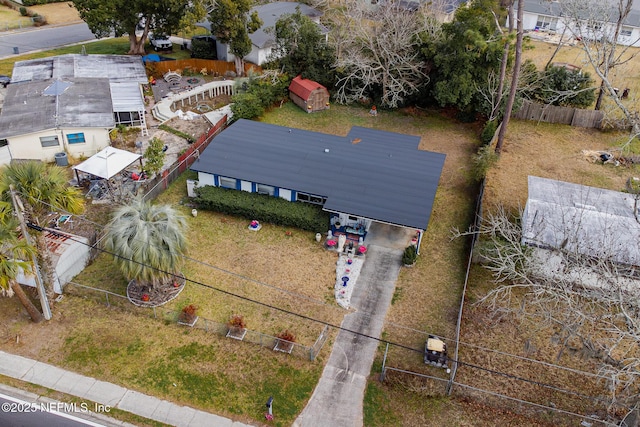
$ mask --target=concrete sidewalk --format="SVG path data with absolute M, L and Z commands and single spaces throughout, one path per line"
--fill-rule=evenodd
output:
M 107 408 L 116 408 L 152 420 L 174 426 L 185 427 L 249 427 L 249 425 L 234 421 L 220 416 L 173 403 L 150 396 L 109 383 L 61 369 L 55 366 L 0 351 L 0 374 L 23 381 L 42 386 L 86 400 L 88 407 L 99 409 L 95 412 L 108 416 Z
M 320 380 L 307 405 L 293 424 L 297 427 L 357 427 L 363 425 L 363 401 L 367 381 L 379 342 L 373 339 L 341 330 L 338 334 L 328 361 Z M 341 326 L 346 329 L 379 338 L 383 329 L 385 317 L 393 296 L 395 285 L 400 269 L 403 250 L 410 242 L 412 231 L 393 226 L 375 223 L 371 228 L 366 241 L 368 245 L 366 259 L 351 299 L 351 305 L 356 311 L 345 316 Z

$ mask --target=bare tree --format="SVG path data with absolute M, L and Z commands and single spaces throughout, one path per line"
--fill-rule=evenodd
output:
M 626 229 L 615 224 L 610 216 L 603 215 L 601 227 L 605 230 L 599 243 L 590 248 L 585 241 L 585 230 L 589 225 L 578 209 L 569 208 L 557 214 L 563 221 L 553 222 L 540 211 L 535 216 L 538 226 L 553 230 L 554 237 L 560 242 L 558 247 L 545 246 L 543 240 L 538 240 L 539 246 L 523 244 L 522 210 L 514 216 L 499 207 L 483 218 L 478 231 L 480 237 L 475 249 L 485 267 L 493 273 L 496 287 L 480 298 L 477 304 L 486 304 L 497 316 L 508 314 L 533 321 L 542 331 L 554 330 L 560 344 L 556 362 L 567 347 L 580 347 L 600 364 L 599 374 L 608 379 L 605 398 L 608 403 L 607 409 L 612 414 L 631 407 L 640 395 L 638 388 L 640 377 L 640 290 L 640 269 L 620 262 L 618 243 Z M 527 229 L 528 239 L 536 241 L 536 236 Z M 467 234 L 454 231 L 455 236 Z
M 600 89 L 595 107 L 596 111 L 601 109 L 604 97 L 608 96 L 624 115 L 634 134 L 640 133 L 640 123 L 635 112 L 630 110 L 621 100 L 611 80 L 611 72 L 614 68 L 629 62 L 638 52 L 631 52 L 630 47 L 638 40 L 628 40 L 625 46 L 618 44 L 623 36 L 623 26 L 632 9 L 633 0 L 617 0 L 613 1 L 591 0 L 560 0 L 561 9 L 565 20 L 564 24 L 579 42 L 588 60 L 594 69 L 596 74 L 601 80 Z
M 381 106 L 394 108 L 404 102 L 407 97 L 417 92 L 428 77 L 425 71 L 425 65 L 420 56 L 417 46 L 419 34 L 427 29 L 435 31 L 439 28 L 434 19 L 421 9 L 414 11 L 401 7 L 399 3 L 393 2 L 382 4 L 375 9 L 369 8 L 361 2 L 350 2 L 344 7 L 342 15 L 336 18 L 340 22 L 339 39 L 334 39 L 338 59 L 336 65 L 341 74 L 337 84 L 336 99 L 340 102 L 347 103 L 371 98 L 375 92 L 380 92 Z

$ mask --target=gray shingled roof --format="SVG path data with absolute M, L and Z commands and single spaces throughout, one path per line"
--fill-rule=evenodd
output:
M 56 84 L 57 80 L 35 81 L 9 85 L 0 117 L 0 139 L 8 138 L 17 135 L 60 127 L 114 127 L 115 123 L 112 110 L 109 80 L 93 78 L 72 78 L 59 81 L 70 83 L 56 102 L 56 96 L 42 94 L 49 86 Z
M 558 2 L 551 2 L 548 0 L 525 0 L 524 6 L 524 10 L 531 13 L 536 13 L 542 15 L 559 17 L 563 16 L 562 5 Z M 624 23 L 624 24 L 636 27 L 640 27 L 640 6 L 637 1 L 632 7 L 632 9 Z M 615 2 L 611 0 L 602 0 L 610 3 L 611 7 L 610 14 L 608 17 L 602 16 L 602 21 L 616 22 L 618 16 L 617 6 Z M 515 7 L 517 8 L 517 3 Z
M 625 193 L 532 176 L 528 176 L 528 199 L 522 219 L 523 234 L 522 239 L 523 243 L 541 247 L 562 248 L 569 251 L 600 258 L 605 257 L 623 264 L 640 265 L 640 227 L 635 209 L 635 199 L 633 194 Z
M 54 78 L 66 79 L 76 77 L 99 78 L 106 78 L 113 82 L 127 82 L 148 83 L 146 72 L 140 56 L 115 55 L 91 55 L 67 54 L 58 56 L 15 62 L 11 78 L 13 83 L 38 80 L 45 80 Z
M 191 168 L 195 171 L 225 176 L 327 197 L 325 209 L 393 224 L 420 229 L 427 228 L 437 188 L 445 158 L 444 154 L 418 150 L 419 137 L 359 127 L 354 127 L 346 137 L 332 135 L 244 120 L 239 120 L 216 137 Z
M 252 7 L 251 12 L 256 11 L 264 24 L 256 31 L 249 35 L 253 45 L 262 48 L 268 47 L 274 44 L 274 34 L 264 31 L 270 28 L 273 29 L 277 20 L 284 15 L 296 13 L 296 8 L 299 7 L 302 14 L 311 18 L 315 18 L 322 15 L 320 11 L 302 3 L 294 2 L 274 2 Z M 208 20 L 197 24 L 199 26 L 206 29 L 211 33 L 211 26 Z M 318 24 L 321 34 L 326 34 L 329 30 L 321 24 Z

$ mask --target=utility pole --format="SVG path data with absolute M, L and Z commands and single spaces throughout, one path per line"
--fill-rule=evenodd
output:
M 51 311 L 42 279 L 40 274 L 40 270 L 37 261 L 36 256 L 32 254 L 33 269 L 36 283 L 36 287 L 39 297 L 44 317 L 46 320 L 50 320 L 52 316 Z M 13 185 L 10 185 L 10 191 L 13 204 L 20 225 L 21 231 L 26 241 L 29 245 L 33 245 L 33 243 L 27 229 L 23 214 L 23 210 L 22 205 L 14 189 Z

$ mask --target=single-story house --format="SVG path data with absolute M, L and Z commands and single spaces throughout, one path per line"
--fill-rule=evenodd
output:
M 584 28 L 580 31 L 575 30 L 575 24 L 569 21 L 568 12 L 564 11 L 561 2 L 544 0 L 525 0 L 523 14 L 523 29 L 531 31 L 547 31 L 561 34 L 567 28 L 567 35 L 591 37 L 597 38 L 606 37 L 614 33 L 618 15 L 616 3 L 611 0 L 603 0 L 611 5 L 608 16 L 605 14 L 599 17 L 585 17 Z M 635 4 L 627 18 L 624 22 L 617 42 L 623 45 L 640 47 L 640 5 Z M 600 24 L 592 23 L 594 18 L 601 18 Z
M 53 161 L 57 153 L 64 152 L 73 157 L 89 157 L 110 144 L 109 132 L 119 124 L 141 127 L 146 133 L 145 107 L 142 85 L 148 83 L 145 69 L 139 57 L 119 55 L 79 55 L 72 54 L 53 57 L 15 62 L 12 76 L 12 84 L 8 86 L 0 117 L 0 165 L 9 163 L 12 159 Z
M 559 249 L 595 258 L 610 260 L 618 264 L 640 266 L 640 214 L 636 195 L 543 178 L 528 176 L 528 198 L 522 218 L 522 243 L 535 247 Z
M 254 64 L 261 65 L 268 61 L 272 48 L 275 43 L 275 38 L 272 31 L 275 27 L 277 20 L 284 15 L 295 14 L 298 7 L 301 14 L 305 15 L 317 24 L 322 34 L 327 35 L 329 30 L 319 22 L 322 12 L 305 4 L 296 2 L 277 1 L 275 2 L 258 5 L 251 8 L 250 13 L 257 12 L 263 24 L 258 30 L 248 36 L 252 43 L 252 50 L 243 60 Z M 235 56 L 230 53 L 228 44 L 217 42 L 216 44 L 218 60 L 233 61 Z M 197 26 L 204 28 L 211 32 L 211 24 L 207 21 L 198 23 Z
M 373 221 L 414 229 L 421 234 L 427 228 L 445 158 L 443 154 L 418 149 L 420 137 L 354 126 L 346 136 L 333 135 L 241 119 L 220 133 L 203 152 L 191 168 L 198 173 L 198 186 L 213 186 L 265 194 L 291 201 L 298 201 L 322 206 L 323 210 L 331 212 L 331 230 L 364 237 Z
M 329 101 L 330 97 L 328 90 L 322 85 L 312 80 L 302 78 L 301 76 L 296 76 L 291 82 L 289 88 L 289 94 L 292 101 L 301 108 L 309 113 L 328 109 L 330 105 Z

